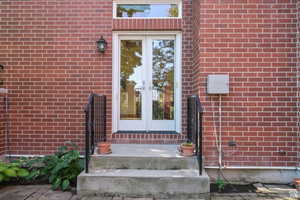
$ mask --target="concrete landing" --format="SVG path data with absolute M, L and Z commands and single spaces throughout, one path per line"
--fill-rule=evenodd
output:
M 112 149 L 112 153 L 107 155 L 102 155 L 101 153 L 101 156 L 106 156 L 115 157 L 113 156 L 120 157 L 184 157 L 180 155 L 178 151 L 178 146 L 180 145 L 168 145 L 138 144 L 112 144 L 111 149 Z M 100 155 L 96 153 L 95 155 Z
M 107 155 L 98 154 L 92 155 L 89 167 L 90 171 L 94 171 L 96 169 L 136 169 L 159 170 L 166 170 L 189 169 L 193 169 L 198 168 L 197 159 L 195 156 L 191 157 L 184 157 L 179 154 L 178 149 L 178 145 L 153 145 L 145 144 L 147 145 L 139 144 L 112 144 L 112 153 Z
M 185 169 L 177 170 L 147 170 L 139 169 L 141 170 L 131 169 L 101 169 L 93 171 L 93 173 L 86 174 L 86 176 L 100 176 L 100 175 L 104 177 L 116 177 L 114 176 L 121 177 L 146 177 L 144 178 L 158 177 L 162 178 L 167 177 L 177 178 L 188 177 L 196 178 L 199 177 L 198 172 L 198 170 L 189 170 Z

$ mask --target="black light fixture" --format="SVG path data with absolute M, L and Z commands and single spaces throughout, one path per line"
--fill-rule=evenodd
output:
M 97 47 L 99 52 L 104 53 L 107 47 L 107 43 L 103 37 L 102 35 L 101 38 L 95 43 L 97 43 Z
M 0 64 L 0 72 L 3 72 L 4 70 L 4 66 Z M 0 86 L 4 85 L 4 82 L 1 78 L 0 81 Z M 0 93 L 1 93 L 1 92 L 0 91 Z

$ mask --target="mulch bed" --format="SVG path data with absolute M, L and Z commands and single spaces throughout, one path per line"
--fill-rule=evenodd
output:
M 39 179 L 33 181 L 31 180 L 32 181 L 21 180 L 13 179 L 15 180 L 11 180 L 7 182 L 4 182 L 0 183 L 0 189 L 7 186 L 11 186 L 24 185 L 45 185 L 49 184 L 47 180 L 43 180 Z
M 251 184 L 244 185 L 230 184 L 225 184 L 224 189 L 220 191 L 217 186 L 216 184 L 210 184 L 210 192 L 228 193 L 247 193 L 254 192 L 256 191 L 256 187 L 255 187 Z

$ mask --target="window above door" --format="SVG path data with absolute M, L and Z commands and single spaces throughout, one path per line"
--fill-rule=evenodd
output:
M 133 18 L 182 18 L 182 5 L 181 0 L 114 0 L 113 3 L 113 17 L 116 18 L 126 18 L 124 19 Z

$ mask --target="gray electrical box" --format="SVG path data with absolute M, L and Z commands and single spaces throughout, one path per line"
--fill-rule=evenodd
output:
M 229 75 L 219 74 L 215 74 L 213 75 L 208 75 L 207 80 L 207 93 L 210 94 L 228 94 L 229 92 Z

